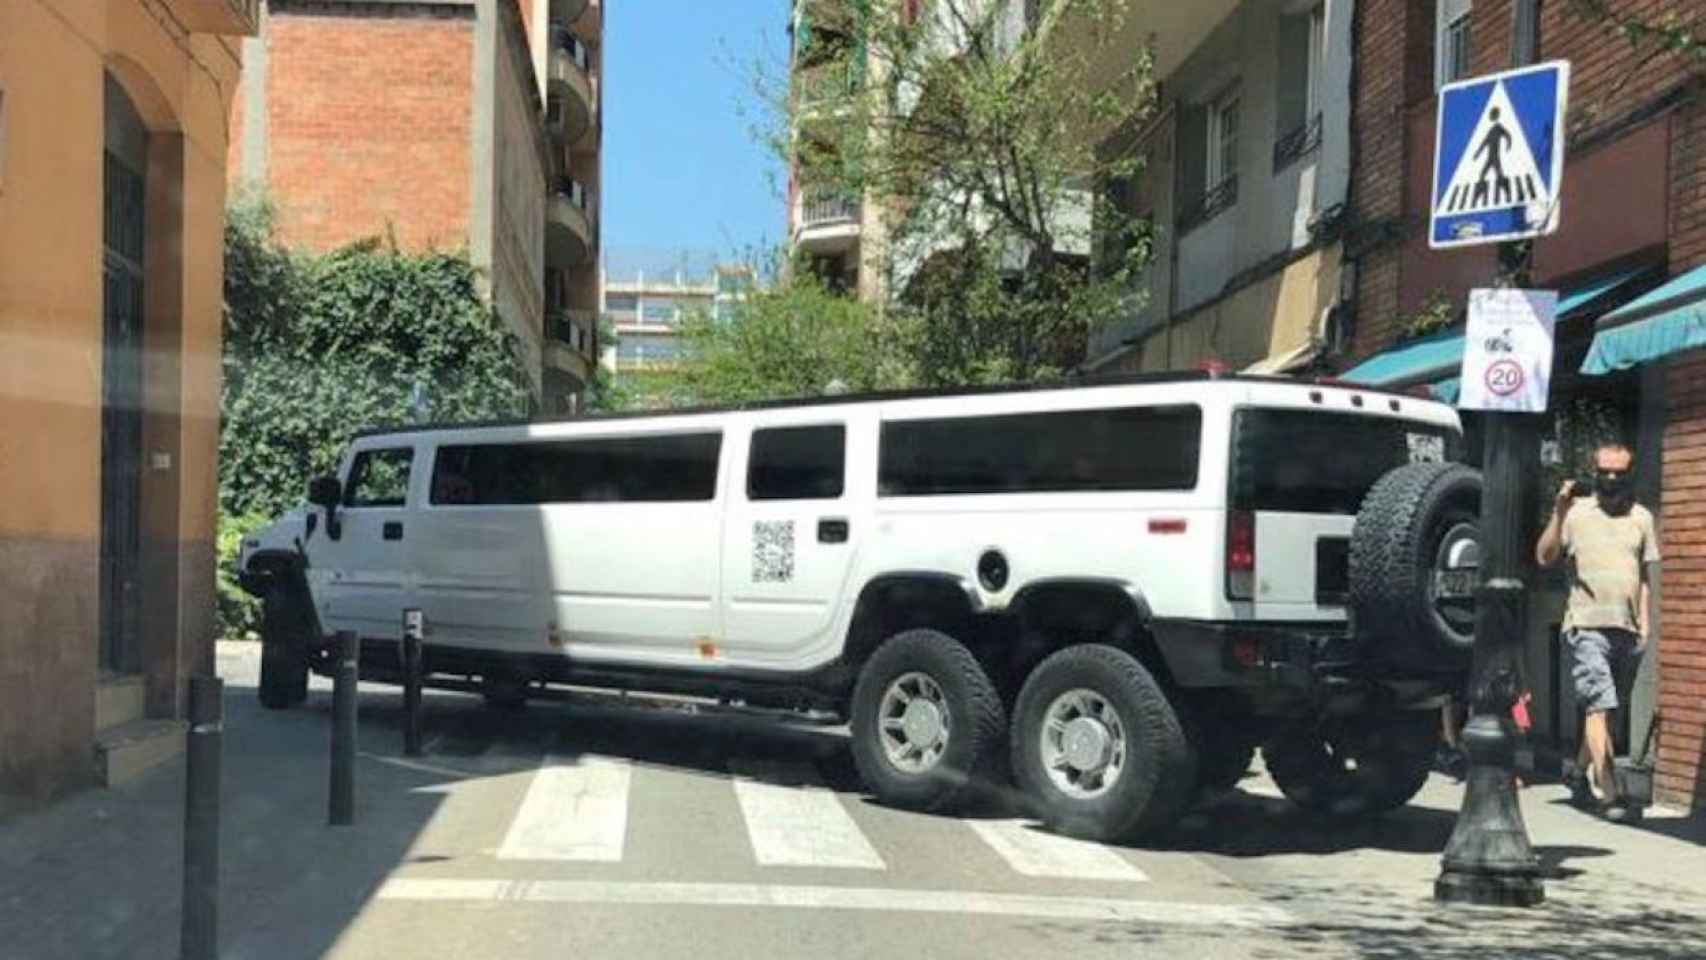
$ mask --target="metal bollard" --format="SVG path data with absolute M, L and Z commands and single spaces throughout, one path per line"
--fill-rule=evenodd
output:
M 402 649 L 403 695 L 404 713 L 403 726 L 405 756 L 416 757 L 422 754 L 422 737 L 423 715 L 422 688 L 424 668 L 422 647 L 424 631 L 424 620 L 420 609 L 404 610 Z
M 334 674 L 334 697 L 328 823 L 334 826 L 349 825 L 354 822 L 355 784 L 354 761 L 356 752 L 359 639 L 353 631 L 343 631 L 338 634 L 336 647 L 338 659 Z
M 216 676 L 192 675 L 189 679 L 189 729 L 187 737 L 183 885 L 181 905 L 181 955 L 184 960 L 213 960 L 217 953 L 217 937 L 223 681 Z

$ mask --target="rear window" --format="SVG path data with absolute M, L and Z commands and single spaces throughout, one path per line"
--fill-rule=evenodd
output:
M 1388 471 L 1411 462 L 1462 460 L 1462 436 L 1450 428 L 1384 417 L 1300 410 L 1242 409 L 1234 417 L 1231 497 L 1233 509 L 1277 512 L 1355 514 L 1373 484 Z
M 1191 404 L 994 416 L 897 421 L 882 424 L 878 491 L 884 496 L 1085 491 L 1186 491 L 1196 487 L 1202 428 L 1202 410 Z

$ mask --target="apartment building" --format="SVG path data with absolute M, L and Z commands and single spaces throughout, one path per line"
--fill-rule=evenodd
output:
M 1271 374 L 1309 367 L 1332 338 L 1346 301 L 1341 230 L 1350 177 L 1352 0 L 1224 0 L 1186 4 L 1134 0 L 1126 27 L 1134 46 L 1147 37 L 1153 48 L 1160 103 L 1144 127 L 1108 148 L 1135 151 L 1144 163 L 1133 182 L 1117 185 L 1115 199 L 1129 214 L 1148 221 L 1154 233 L 1153 257 L 1125 314 L 1091 332 L 1085 368 L 1102 373 L 1181 369 L 1212 361 Z
M 283 240 L 320 251 L 372 236 L 392 235 L 404 249 L 466 250 L 485 281 L 492 306 L 517 339 L 538 409 L 548 412 L 575 410 L 597 358 L 596 333 L 603 6 L 600 0 L 267 0 L 257 37 L 245 43 L 249 66 L 231 113 L 231 181 L 263 186 L 280 208 Z
M 1706 804 L 1706 535 L 1706 502 L 1698 494 L 1706 482 L 1706 271 L 1706 73 L 1696 64 L 1670 54 L 1647 58 L 1586 5 L 1528 0 L 1362 0 L 1357 4 L 1353 228 L 1347 235 L 1347 260 L 1354 265 L 1355 316 L 1343 378 L 1456 398 L 1464 344 L 1463 311 L 1469 289 L 1491 285 L 1499 269 L 1493 246 L 1431 251 L 1427 244 L 1438 86 L 1448 81 L 1505 70 L 1517 51 L 1571 62 L 1567 151 L 1558 232 L 1534 243 L 1530 271 L 1533 286 L 1560 294 L 1550 412 L 1537 420 L 1539 491 L 1526 519 L 1532 538 L 1560 479 L 1573 473 L 1598 436 L 1616 436 L 1636 446 L 1639 497 L 1658 517 L 1664 561 L 1652 619 L 1656 635 L 1636 680 L 1621 739 L 1637 754 L 1653 733 L 1659 796 L 1677 803 Z M 1578 735 L 1568 660 L 1556 640 L 1567 590 L 1561 573 L 1530 570 L 1528 670 L 1536 737 L 1569 752 Z M 1611 0 L 1609 14 L 1653 23 L 1690 5 L 1656 0 Z M 1441 330 L 1417 324 L 1430 301 L 1451 307 Z M 1479 416 L 1464 415 L 1472 441 L 1479 435 Z
M 253 0 L 153 0 L 149 3 L 48 3 L 0 2 L 0 705 L 0 814 L 39 804 L 82 785 L 125 780 L 183 748 L 189 675 L 214 672 L 215 465 L 219 415 L 227 111 L 240 74 L 242 36 L 254 32 L 258 14 Z
M 615 343 L 606 347 L 605 364 L 621 384 L 624 375 L 645 372 L 667 372 L 678 364 L 686 348 L 682 336 L 682 322 L 697 314 L 721 323 L 732 320 L 735 308 L 756 286 L 755 272 L 748 265 L 718 264 L 706 275 L 690 276 L 684 271 L 651 274 L 639 269 L 619 278 L 606 274 L 601 305 L 602 316 L 610 323 L 615 335 Z

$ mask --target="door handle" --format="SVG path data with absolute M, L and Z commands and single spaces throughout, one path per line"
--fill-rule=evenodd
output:
M 397 541 L 403 539 L 403 524 L 399 521 L 388 521 L 383 524 L 382 533 L 383 539 L 387 541 Z
M 849 537 L 850 529 L 849 520 L 838 518 L 823 518 L 818 521 L 817 536 L 819 542 L 828 544 L 845 543 Z

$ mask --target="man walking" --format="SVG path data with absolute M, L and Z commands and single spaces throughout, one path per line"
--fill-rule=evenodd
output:
M 1566 482 L 1556 497 L 1554 512 L 1537 544 L 1536 557 L 1541 566 L 1552 566 L 1565 556 L 1570 589 L 1562 635 L 1572 654 L 1572 676 L 1577 697 L 1586 712 L 1582 747 L 1570 785 L 1576 801 L 1587 806 L 1595 800 L 1589 774 L 1605 798 L 1605 814 L 1612 820 L 1631 818 L 1623 798 L 1618 798 L 1608 717 L 1619 706 L 1616 678 L 1633 668 L 1646 646 L 1652 566 L 1659 561 L 1656 532 L 1651 512 L 1634 502 L 1631 449 L 1622 443 L 1609 443 L 1595 450 L 1595 496 L 1577 498 L 1574 482 Z

